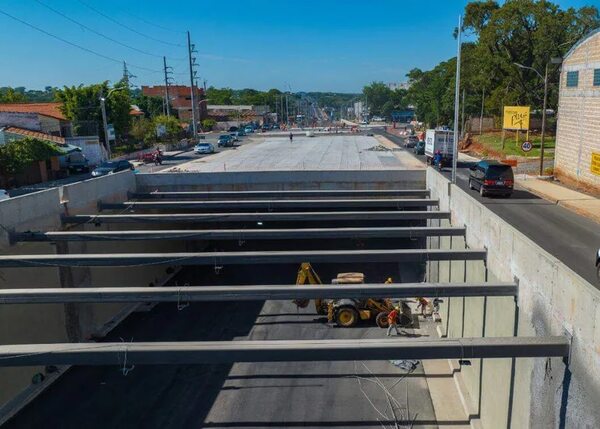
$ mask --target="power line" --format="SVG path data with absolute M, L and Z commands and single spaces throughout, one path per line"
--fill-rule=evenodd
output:
M 101 37 L 112 42 L 142 54 L 158 58 L 162 58 L 162 55 L 154 54 L 147 51 L 142 50 L 124 43 L 118 40 L 104 34 L 66 15 L 60 11 L 46 4 L 40 0 L 33 0 L 44 7 L 61 16 L 71 22 Z
M 131 27 L 116 20 L 110 16 L 91 6 L 82 0 L 78 0 L 78 2 L 108 20 L 132 32 L 141 36 L 157 42 L 172 46 L 180 47 L 184 47 L 183 45 L 162 40 L 146 34 L 139 31 Z
M 180 30 L 176 30 L 162 26 L 158 24 L 149 21 L 141 17 L 136 15 L 129 12 L 125 12 L 125 13 L 138 20 L 154 27 L 167 31 L 174 33 L 180 34 L 185 34 L 185 32 Z
M 7 17 L 16 21 L 37 31 L 62 42 L 69 45 L 104 59 L 117 63 L 122 64 L 122 60 L 116 59 L 88 48 L 65 39 L 23 20 L 8 13 L 0 9 L 0 14 L 7 16 Z M 130 64 L 130 66 L 143 70 L 154 73 L 162 73 L 162 71 L 149 68 L 137 65 Z

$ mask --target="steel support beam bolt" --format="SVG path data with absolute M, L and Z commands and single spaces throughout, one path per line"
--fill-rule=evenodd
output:
M 179 266 L 200 265 L 272 264 L 279 263 L 301 263 L 308 260 L 314 263 L 320 263 L 403 262 L 407 261 L 416 262 L 460 260 L 485 260 L 487 251 L 470 249 L 459 250 L 423 249 L 385 249 L 383 250 L 338 250 L 316 251 L 260 251 L 236 252 L 171 253 L 101 254 L 58 254 L 24 255 L 0 255 L 0 267 L 101 266 L 175 265 Z
M 69 288 L 0 289 L 0 304 L 80 303 L 119 303 L 142 302 L 245 301 L 268 300 L 313 299 L 316 295 L 325 296 L 329 299 L 354 298 L 411 298 L 419 296 L 440 297 L 449 297 L 516 296 L 518 285 L 510 283 L 454 284 L 404 283 L 398 284 L 324 285 L 310 286 L 282 285 L 226 286 L 148 287 Z
M 319 361 L 385 360 L 398 359 L 449 359 L 566 357 L 569 353 L 569 340 L 565 337 L 511 337 L 489 338 L 440 339 L 432 340 L 411 339 L 407 340 L 325 340 L 291 341 L 169 342 L 139 343 L 84 343 L 17 345 L 0 345 L 0 366 L 6 367 L 52 365 L 121 365 L 128 364 L 161 364 L 182 365 L 216 363 L 255 362 Z

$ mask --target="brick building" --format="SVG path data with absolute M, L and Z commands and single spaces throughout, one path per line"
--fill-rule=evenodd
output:
M 557 137 L 555 163 L 555 175 L 563 181 L 581 186 L 600 193 L 600 28 L 577 43 L 564 58 L 560 81 L 560 93 L 558 115 Z
M 169 87 L 169 96 L 172 108 L 177 111 L 178 116 L 180 120 L 190 122 L 192 117 L 191 91 L 190 87 L 181 85 L 173 85 Z M 204 89 L 196 87 L 196 97 L 198 117 L 199 120 L 206 118 L 206 102 L 202 101 L 204 98 Z M 164 99 L 165 95 L 165 85 L 161 86 L 142 86 L 142 94 L 146 96 L 155 97 L 160 97 Z

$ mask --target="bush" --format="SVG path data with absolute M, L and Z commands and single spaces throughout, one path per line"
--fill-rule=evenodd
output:
M 213 119 L 205 119 L 201 121 L 202 128 L 203 130 L 208 131 L 212 130 L 216 124 L 217 122 Z
M 32 138 L 25 138 L 12 141 L 0 146 L 0 174 L 8 176 L 22 172 L 27 166 L 34 162 L 41 161 L 45 161 L 54 156 L 63 154 L 54 144 L 48 142 Z

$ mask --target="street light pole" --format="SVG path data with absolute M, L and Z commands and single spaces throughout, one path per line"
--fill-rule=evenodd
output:
M 544 98 L 543 102 L 542 123 L 541 135 L 540 150 L 540 159 L 539 176 L 543 176 L 544 170 L 544 152 L 545 148 L 544 145 L 545 135 L 546 119 L 548 88 L 548 68 L 550 64 L 546 63 L 544 81 Z
M 456 77 L 455 88 L 455 101 L 454 124 L 453 160 L 452 161 L 452 183 L 456 183 L 458 152 L 459 125 L 460 91 L 461 69 L 462 32 L 462 15 L 460 15 L 458 24 L 457 51 Z

